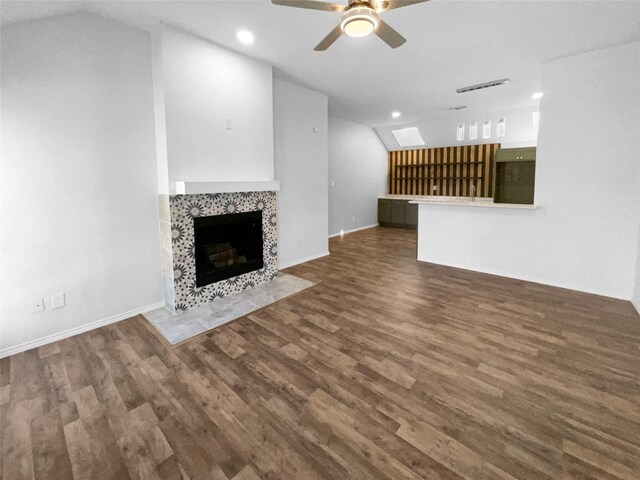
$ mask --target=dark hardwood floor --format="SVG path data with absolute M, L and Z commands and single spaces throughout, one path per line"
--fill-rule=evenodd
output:
M 141 316 L 1 360 L 1 407 L 2 471 L 3 479 L 235 479 L 371 479 L 530 480 L 549 479 L 640 480 L 640 319 L 630 303 L 562 289 L 416 262 L 414 231 L 374 228 L 331 240 L 331 256 L 286 270 L 319 285 L 170 350 L 164 346 Z

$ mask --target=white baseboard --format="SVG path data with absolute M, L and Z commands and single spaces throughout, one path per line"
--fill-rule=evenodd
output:
M 330 235 L 329 238 L 337 237 L 338 236 L 355 232 L 371 228 L 377 227 L 380 225 L 377 223 L 373 224 L 344 231 L 333 234 Z
M 282 264 L 278 264 L 278 269 L 284 269 L 303 263 L 327 256 L 331 253 L 328 251 L 306 257 L 289 262 Z
M 629 296 L 616 291 L 610 291 L 561 282 L 524 275 L 516 274 L 499 270 L 500 269 L 481 268 L 465 265 L 461 265 L 450 262 L 445 263 L 431 260 L 418 258 L 419 262 L 429 263 L 465 270 L 493 275 L 523 281 L 581 292 L 623 300 L 630 301 Z
M 77 335 L 98 328 L 130 318 L 160 308 L 164 307 L 164 302 L 159 302 L 147 306 L 119 314 L 100 320 L 86 324 L 33 340 L 14 346 L 0 350 L 0 358 L 2 358 L 19 353 L 51 343 Z

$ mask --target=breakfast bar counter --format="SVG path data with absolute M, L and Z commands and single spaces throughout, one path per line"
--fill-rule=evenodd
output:
M 547 211 L 535 205 L 496 203 L 490 198 L 459 198 L 440 198 L 416 199 L 408 202 L 418 206 L 417 249 L 417 260 L 426 262 L 523 279 L 540 278 L 544 272 L 538 272 L 534 259 L 539 257 L 538 244 L 529 240 L 541 236 L 537 226 Z
M 527 209 L 529 210 L 538 208 L 534 205 L 524 204 L 498 203 L 494 203 L 492 198 L 479 198 L 473 199 L 467 198 L 455 197 L 444 199 L 436 199 L 427 197 L 424 199 L 419 199 L 409 200 L 409 203 L 421 205 L 438 205 L 447 206 L 470 207 L 514 209 Z

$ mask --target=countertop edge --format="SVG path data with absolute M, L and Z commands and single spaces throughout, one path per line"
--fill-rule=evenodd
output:
M 489 202 L 459 202 L 437 201 L 411 200 L 408 203 L 422 205 L 447 206 L 472 207 L 493 208 L 509 209 L 532 210 L 538 209 L 538 205 L 518 204 L 497 203 Z

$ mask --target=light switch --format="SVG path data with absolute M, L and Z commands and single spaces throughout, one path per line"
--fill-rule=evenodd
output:
M 330 185 L 333 189 L 335 186 L 335 181 L 331 181 L 330 184 Z
M 61 293 L 53 294 L 51 297 L 51 301 L 52 309 L 55 309 L 60 308 L 65 306 L 65 293 L 63 292 Z
M 230 119 L 225 119 L 225 130 L 232 130 L 232 120 Z

